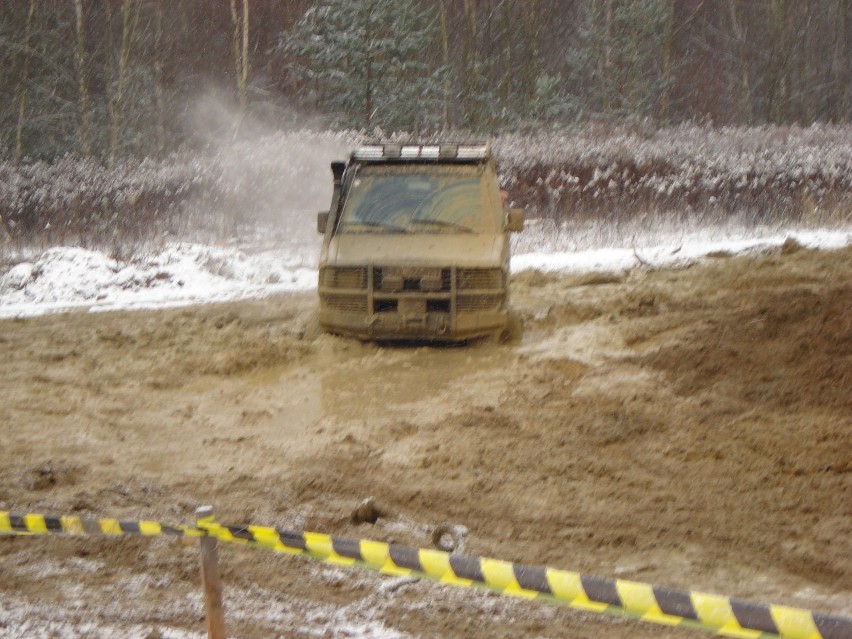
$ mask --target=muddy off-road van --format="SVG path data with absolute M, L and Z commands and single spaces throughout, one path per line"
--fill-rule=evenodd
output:
M 375 340 L 460 340 L 501 334 L 508 322 L 509 232 L 523 230 L 523 210 L 506 208 L 499 186 L 494 162 L 488 144 L 372 144 L 355 149 L 348 162 L 332 162 L 334 189 L 330 211 L 318 214 L 318 231 L 324 234 L 319 269 L 320 327 L 329 332 Z

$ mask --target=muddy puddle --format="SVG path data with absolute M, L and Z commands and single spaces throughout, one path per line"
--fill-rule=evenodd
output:
M 341 438 L 363 438 L 369 430 L 370 437 L 387 442 L 384 432 L 402 423 L 412 427 L 432 423 L 458 411 L 459 405 L 488 409 L 498 405 L 507 388 L 506 374 L 518 361 L 517 347 L 481 344 L 437 346 L 411 345 L 375 345 L 349 342 L 333 337 L 322 337 L 332 345 L 322 344 L 315 355 L 297 363 L 250 373 L 228 382 L 223 405 L 223 386 L 206 379 L 193 387 L 198 393 L 199 415 L 204 414 L 212 421 L 232 410 L 231 399 L 238 396 L 241 412 L 234 417 L 240 422 L 239 431 L 269 447 L 286 446 L 291 450 L 318 450 Z

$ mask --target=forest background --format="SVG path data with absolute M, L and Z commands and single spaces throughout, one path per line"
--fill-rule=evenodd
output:
M 235 169 L 222 159 L 223 143 L 250 144 L 237 154 L 244 162 L 253 160 L 258 173 L 240 178 L 247 185 L 294 171 L 295 145 L 308 152 L 315 143 L 291 136 L 294 131 L 326 131 L 326 144 L 342 149 L 368 137 L 486 137 L 493 138 L 507 188 L 535 213 L 564 217 L 569 209 L 600 210 L 620 203 L 657 208 L 751 210 L 764 217 L 782 209 L 824 220 L 849 220 L 852 93 L 851 0 L 184 0 L 0 0 L 0 202 L 0 241 L 38 236 L 50 243 L 87 234 L 93 238 L 123 223 L 140 235 L 186 225 L 188 210 L 216 210 L 217 228 L 234 227 L 248 218 L 221 177 Z M 271 132 L 279 137 L 267 150 L 288 159 L 264 168 L 258 138 Z

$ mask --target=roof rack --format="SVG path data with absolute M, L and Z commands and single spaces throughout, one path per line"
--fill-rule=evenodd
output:
M 397 143 L 373 143 L 361 146 L 352 153 L 352 160 L 381 162 L 396 161 L 401 162 L 416 161 L 478 162 L 487 159 L 491 155 L 490 142 L 480 143 L 401 144 Z

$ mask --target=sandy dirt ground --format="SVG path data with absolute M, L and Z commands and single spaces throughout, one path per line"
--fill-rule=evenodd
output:
M 259 301 L 152 312 L 70 314 L 0 322 L 0 510 L 191 522 L 196 505 L 212 503 L 221 522 L 261 524 L 427 546 L 437 524 L 465 526 L 464 552 L 852 615 L 852 249 L 816 253 L 790 245 L 759 257 L 716 256 L 690 268 L 568 277 L 529 272 L 514 276 L 512 304 L 523 321 L 523 336 L 511 343 L 440 347 L 367 344 L 311 332 L 314 294 L 296 294 Z M 393 578 L 227 545 L 221 549 L 227 623 L 233 637 L 672 638 L 703 636 L 700 631 L 666 628 L 403 578 Z M 0 538 L 0 637 L 202 637 L 204 630 L 196 546 L 178 540 L 51 538 Z M 382 515 L 374 523 L 352 522 L 352 512 L 370 496 Z

